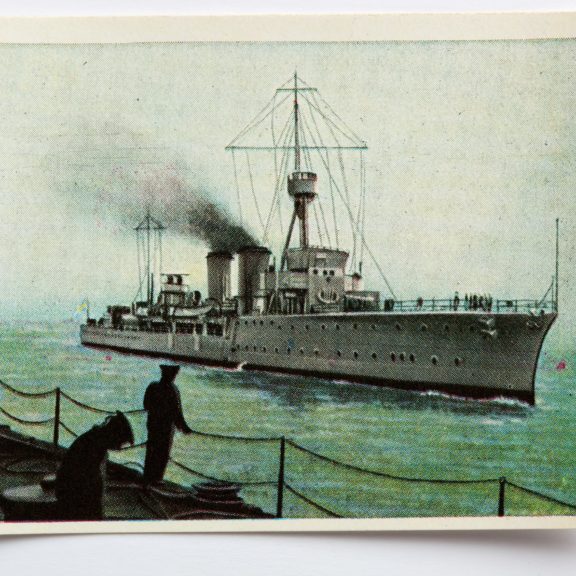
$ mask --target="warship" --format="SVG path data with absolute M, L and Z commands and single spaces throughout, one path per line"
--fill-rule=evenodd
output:
M 272 107 L 255 119 L 251 127 L 258 126 L 274 111 L 277 97 L 289 98 L 290 115 L 282 133 L 272 141 L 278 185 L 272 201 L 271 214 L 281 207 L 276 195 L 285 182 L 292 212 L 279 255 L 279 265 L 264 241 L 229 249 L 212 249 L 207 255 L 207 295 L 189 287 L 186 274 L 151 271 L 151 243 L 162 234 L 165 226 L 148 212 L 135 230 L 143 235 L 147 260 L 142 273 L 147 294 L 128 305 L 111 305 L 99 320 L 89 318 L 81 327 L 82 345 L 229 368 L 297 374 L 339 381 L 371 384 L 420 391 L 434 390 L 469 398 L 509 397 L 534 404 L 536 366 L 544 340 L 558 313 L 558 224 L 556 220 L 556 270 L 542 299 L 498 299 L 486 294 L 457 294 L 443 299 L 417 297 L 412 300 L 397 299 L 361 231 L 366 204 L 362 197 L 357 212 L 345 203 L 355 242 L 353 253 L 327 244 L 327 230 L 316 245 L 311 238 L 311 213 L 319 200 L 318 173 L 311 164 L 311 151 L 328 172 L 326 185 L 333 194 L 335 189 L 344 201 L 349 197 L 330 173 L 329 151 L 337 150 L 339 160 L 331 164 L 341 168 L 342 150 L 364 151 L 367 147 L 346 126 L 331 108 L 321 108 L 315 90 L 295 75 L 276 92 Z M 361 253 L 365 248 L 386 283 L 388 294 L 363 288 Z M 321 141 L 321 133 L 300 109 L 304 99 L 312 112 L 320 112 L 332 134 L 340 134 L 333 144 Z M 226 149 L 234 152 L 267 149 L 242 142 L 247 128 Z M 232 293 L 232 262 L 237 268 L 237 294 Z M 160 290 L 155 298 L 154 279 L 160 275 Z M 365 189 L 364 165 L 359 172 Z M 318 227 L 323 219 L 315 211 Z M 293 237 L 297 227 L 298 243 Z

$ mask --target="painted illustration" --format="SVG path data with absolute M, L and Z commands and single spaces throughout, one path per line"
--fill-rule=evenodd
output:
M 5 522 L 136 520 L 237 520 L 239 525 L 265 519 L 350 518 L 530 517 L 573 516 L 576 512 L 574 350 L 574 185 L 573 40 L 508 41 L 69 44 L 0 46 L 3 85 L 0 256 L 3 284 L 0 324 L 0 518 Z

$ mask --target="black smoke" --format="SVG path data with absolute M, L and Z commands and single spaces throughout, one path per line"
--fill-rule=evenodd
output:
M 211 250 L 235 252 L 243 246 L 257 244 L 257 240 L 242 226 L 211 196 L 215 196 L 173 174 L 165 174 L 157 179 L 148 188 L 154 192 L 148 195 L 150 199 L 148 207 L 153 215 L 162 221 L 170 229 L 178 233 L 187 234 L 205 243 Z
M 258 244 L 253 236 L 240 225 L 232 221 L 228 214 L 219 206 L 205 199 L 197 199 L 194 206 L 189 208 L 187 214 L 190 231 L 193 236 L 206 242 L 213 251 L 222 251 L 235 252 L 244 246 Z

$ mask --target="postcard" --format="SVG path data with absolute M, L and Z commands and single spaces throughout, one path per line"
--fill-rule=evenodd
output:
M 568 14 L 297 16 L 9 19 L 0 21 L 1 103 L 0 238 L 0 533 L 289 531 L 556 528 L 576 526 L 575 282 L 574 94 L 576 15 Z

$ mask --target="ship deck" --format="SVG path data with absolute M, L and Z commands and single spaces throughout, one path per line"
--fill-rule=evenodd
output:
M 108 461 L 104 510 L 105 520 L 181 520 L 271 518 L 259 508 L 246 504 L 238 495 L 238 487 L 230 484 L 204 483 L 192 486 L 182 486 L 168 481 L 147 489 L 142 488 L 141 473 L 124 465 Z M 64 448 L 20 434 L 7 426 L 0 426 L 0 495 L 9 489 L 27 486 L 39 485 L 46 476 L 55 473 L 65 452 Z M 0 522 L 7 521 L 1 505 L 5 498 L 0 496 Z M 28 518 L 17 518 L 24 521 Z

